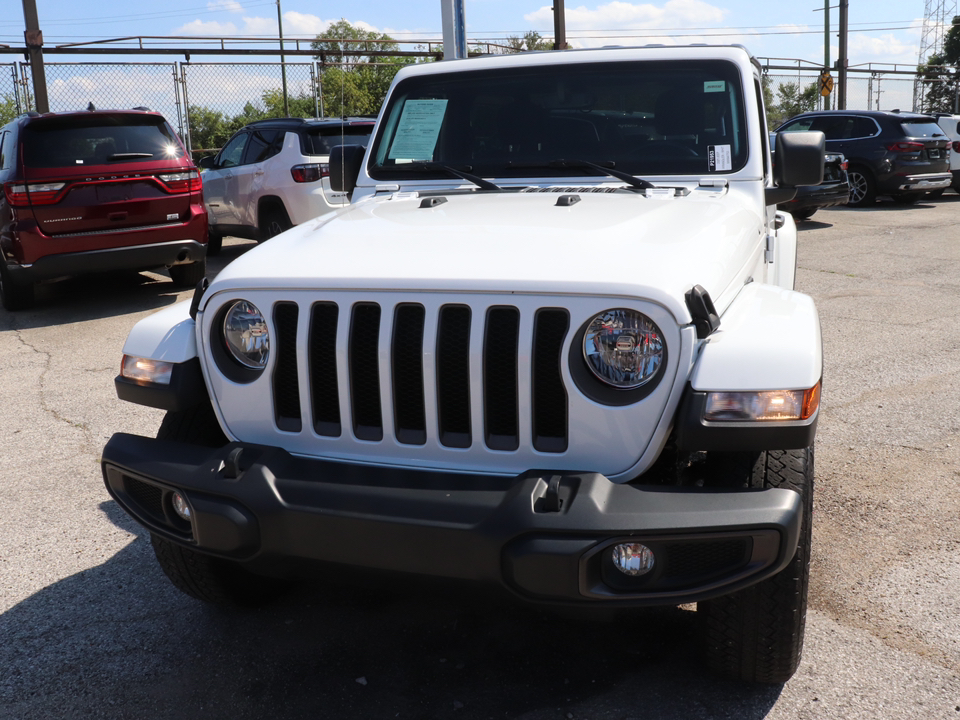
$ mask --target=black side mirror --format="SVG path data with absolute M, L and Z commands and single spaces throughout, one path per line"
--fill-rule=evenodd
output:
M 336 192 L 343 192 L 350 196 L 356 186 L 366 148 L 361 145 L 340 145 L 332 148 L 329 155 L 330 178 L 331 188 Z
M 776 187 L 766 189 L 766 204 L 771 205 L 786 202 L 794 197 L 798 186 L 819 185 L 823 180 L 825 148 L 825 135 L 819 131 L 777 133 L 774 152 L 776 160 L 772 171 Z
M 215 156 L 203 156 L 197 164 L 199 168 L 204 169 L 210 169 L 215 167 Z

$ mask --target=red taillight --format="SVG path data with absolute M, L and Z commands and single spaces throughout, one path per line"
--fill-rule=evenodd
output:
M 849 164 L 847 160 L 844 160 L 841 164 L 840 166 L 843 171 L 846 172 L 848 171 L 848 166 Z
M 291 173 L 295 182 L 300 183 L 316 182 L 322 178 L 329 176 L 329 164 L 324 164 L 316 163 L 314 164 L 302 164 L 291 167 Z
M 4 184 L 4 192 L 8 202 L 11 206 L 24 207 L 32 205 L 47 205 L 59 202 L 65 182 L 55 183 L 20 184 L 8 183 Z
M 175 193 L 196 192 L 202 190 L 202 182 L 198 171 L 194 170 L 181 172 L 160 174 L 157 176 L 168 192 Z
M 953 151 L 956 152 L 960 153 L 960 142 L 952 142 L 951 145 Z
M 896 142 L 887 146 L 887 150 L 891 152 L 914 153 L 918 153 L 923 151 L 924 147 L 923 143 L 913 142 Z

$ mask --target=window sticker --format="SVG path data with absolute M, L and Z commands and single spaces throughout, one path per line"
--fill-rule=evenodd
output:
M 732 170 L 732 157 L 730 145 L 718 145 L 714 146 L 708 146 L 708 166 L 710 172 L 722 172 Z
M 428 161 L 432 159 L 448 101 L 443 99 L 406 100 L 387 159 L 398 161 Z
M 721 81 L 704 81 L 704 93 L 725 92 L 726 88 L 725 85 L 726 85 L 725 81 L 719 80 Z

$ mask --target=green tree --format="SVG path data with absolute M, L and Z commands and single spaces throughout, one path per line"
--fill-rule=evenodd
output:
M 508 36 L 506 44 L 516 52 L 523 52 L 552 50 L 554 45 L 554 40 L 551 38 L 545 38 L 535 31 L 528 31 L 522 37 L 512 36 Z
M 800 83 L 783 83 L 776 88 L 776 103 L 768 107 L 768 121 L 771 130 L 790 118 L 801 113 L 816 109 L 819 93 L 818 83 L 814 82 L 803 88 Z
M 4 125 L 14 119 L 19 114 L 15 96 L 11 93 L 5 93 L 0 96 L 0 126 Z
M 958 94 L 958 81 L 960 81 L 956 66 L 960 65 L 960 16 L 955 16 L 945 37 L 942 52 L 930 56 L 925 64 L 919 64 L 917 74 L 925 89 L 921 110 L 927 112 L 954 112 Z
M 402 67 L 413 62 L 412 58 L 384 55 L 379 54 L 399 51 L 399 46 L 390 36 L 369 31 L 351 25 L 348 21 L 342 19 L 329 27 L 323 36 L 319 36 L 311 43 L 311 47 L 318 52 L 317 58 L 324 62 L 321 80 L 321 89 L 325 114 L 329 116 L 366 115 L 377 113 L 396 74 Z M 345 55 L 346 51 L 360 51 L 366 54 L 357 56 Z
M 294 96 L 288 96 L 289 117 L 299 117 L 304 118 L 317 116 L 317 104 L 312 94 L 301 92 Z M 261 97 L 266 117 L 284 117 L 283 93 L 281 87 L 270 90 L 264 91 Z
M 189 121 L 191 144 L 194 151 L 219 149 L 230 136 L 232 132 L 229 122 L 223 113 L 203 106 L 189 105 Z

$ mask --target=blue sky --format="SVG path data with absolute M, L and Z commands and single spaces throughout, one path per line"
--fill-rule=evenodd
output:
M 794 0 L 790 3 L 756 0 L 649 0 L 645 2 L 566 0 L 566 25 L 569 43 L 581 47 L 620 44 L 710 42 L 743 43 L 758 57 L 797 58 L 823 63 L 823 0 Z M 173 0 L 155 5 L 125 3 L 116 0 L 36 0 L 46 45 L 130 36 L 277 36 L 277 5 L 275 0 Z M 340 18 L 402 40 L 438 38 L 441 32 L 440 1 L 367 0 L 332 1 L 281 0 L 285 38 L 312 38 Z M 850 64 L 893 63 L 917 64 L 925 0 L 850 0 Z M 553 19 L 550 0 L 466 0 L 467 38 L 490 40 L 535 30 L 552 37 Z M 18 0 L 4 0 L 8 11 L 0 17 L 0 44 L 22 45 L 23 22 Z M 832 59 L 837 57 L 837 9 L 831 9 Z

